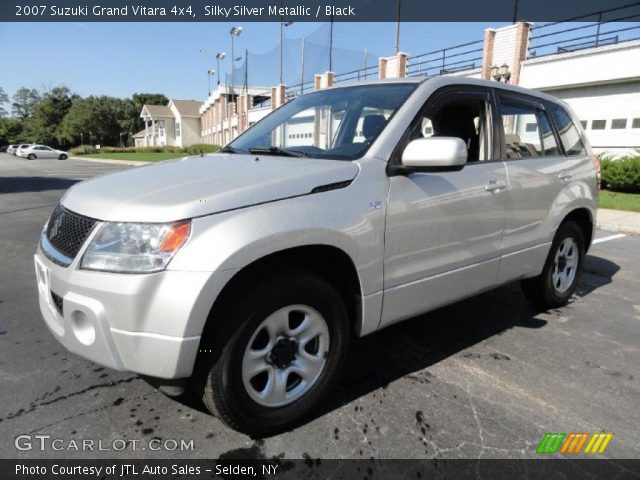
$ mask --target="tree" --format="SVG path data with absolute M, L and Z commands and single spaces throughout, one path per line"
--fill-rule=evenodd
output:
M 40 100 L 40 95 L 36 89 L 31 89 L 24 87 L 20 87 L 13 96 L 12 111 L 14 116 L 24 121 L 32 116 L 35 106 Z
M 0 118 L 0 145 L 18 143 L 24 141 L 23 133 L 23 125 L 21 121 L 15 118 Z
M 105 96 L 90 96 L 73 102 L 60 127 L 59 133 L 61 140 L 73 144 L 79 143 L 82 133 L 86 143 L 92 142 L 107 145 L 117 145 L 120 138 L 123 109 L 123 99 Z
M 79 96 L 73 93 L 65 86 L 58 86 L 43 94 L 39 102 L 34 105 L 32 116 L 25 126 L 25 134 L 32 142 L 58 146 L 62 145 L 61 137 L 59 128 L 64 118 L 70 109 L 74 101 L 78 100 Z
M 9 98 L 7 94 L 5 92 L 1 86 L 0 89 L 0 118 L 2 117 L 6 117 L 8 113 L 6 109 L 4 107 L 5 104 L 9 102 Z

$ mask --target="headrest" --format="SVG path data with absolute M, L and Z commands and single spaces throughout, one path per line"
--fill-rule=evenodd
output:
M 505 143 L 508 145 L 519 144 L 522 142 L 521 141 L 520 137 L 516 134 L 505 134 Z
M 371 114 L 364 117 L 363 126 L 363 136 L 367 139 L 376 137 L 380 133 L 384 127 L 386 123 L 386 119 L 383 115 L 375 114 Z

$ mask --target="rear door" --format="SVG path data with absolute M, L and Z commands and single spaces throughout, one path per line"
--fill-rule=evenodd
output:
M 571 181 L 576 158 L 566 156 L 544 104 L 535 98 L 511 92 L 497 91 L 497 102 L 499 113 L 499 126 L 502 148 L 502 157 L 506 163 L 509 180 L 509 204 L 503 241 L 504 255 L 500 270 L 500 283 L 536 273 L 544 264 L 550 240 L 545 223 L 555 202 L 567 184 Z

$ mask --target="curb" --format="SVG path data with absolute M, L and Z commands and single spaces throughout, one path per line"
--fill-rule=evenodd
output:
M 621 225 L 613 223 L 597 223 L 595 228 L 615 233 L 623 233 L 633 235 L 640 235 L 640 228 Z
M 154 162 L 133 161 L 131 160 L 106 159 L 89 158 L 74 156 L 70 156 L 69 159 L 97 163 L 103 163 L 120 165 L 137 166 L 149 165 Z

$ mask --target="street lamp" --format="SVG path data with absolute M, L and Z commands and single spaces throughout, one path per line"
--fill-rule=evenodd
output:
M 124 146 L 122 141 L 122 137 L 123 133 L 121 131 L 119 134 L 119 143 L 120 147 L 123 147 Z
M 234 37 L 239 37 L 242 32 L 242 27 L 233 27 L 230 29 L 231 43 L 232 66 L 231 64 L 232 71 L 231 73 L 232 77 L 231 82 L 232 93 L 234 92 L 235 82 L 235 75 L 234 71 L 235 67 L 234 63 L 235 59 L 234 50 Z
M 226 53 L 222 52 L 220 52 L 216 54 L 217 67 L 217 71 L 220 72 L 220 61 L 225 59 L 224 58 L 226 57 Z M 220 85 L 220 75 L 218 72 L 218 76 L 217 85 Z
M 92 145 L 93 145 L 92 136 L 92 131 L 89 131 L 89 137 L 90 141 L 89 144 Z
M 210 69 L 207 71 L 208 75 L 208 88 L 209 96 L 211 96 L 211 77 L 217 72 L 214 70 Z
M 281 15 L 280 26 L 280 34 L 279 57 L 279 84 L 283 84 L 283 46 L 284 28 L 289 26 L 293 24 L 293 21 L 284 22 Z M 279 4 L 282 6 L 282 3 Z
M 83 132 L 80 132 L 81 140 L 81 145 L 84 145 L 83 136 Z
M 509 83 L 511 77 L 511 73 L 509 70 L 509 66 L 505 63 L 499 67 L 496 65 L 492 66 L 491 71 L 491 77 L 496 81 L 505 83 Z

